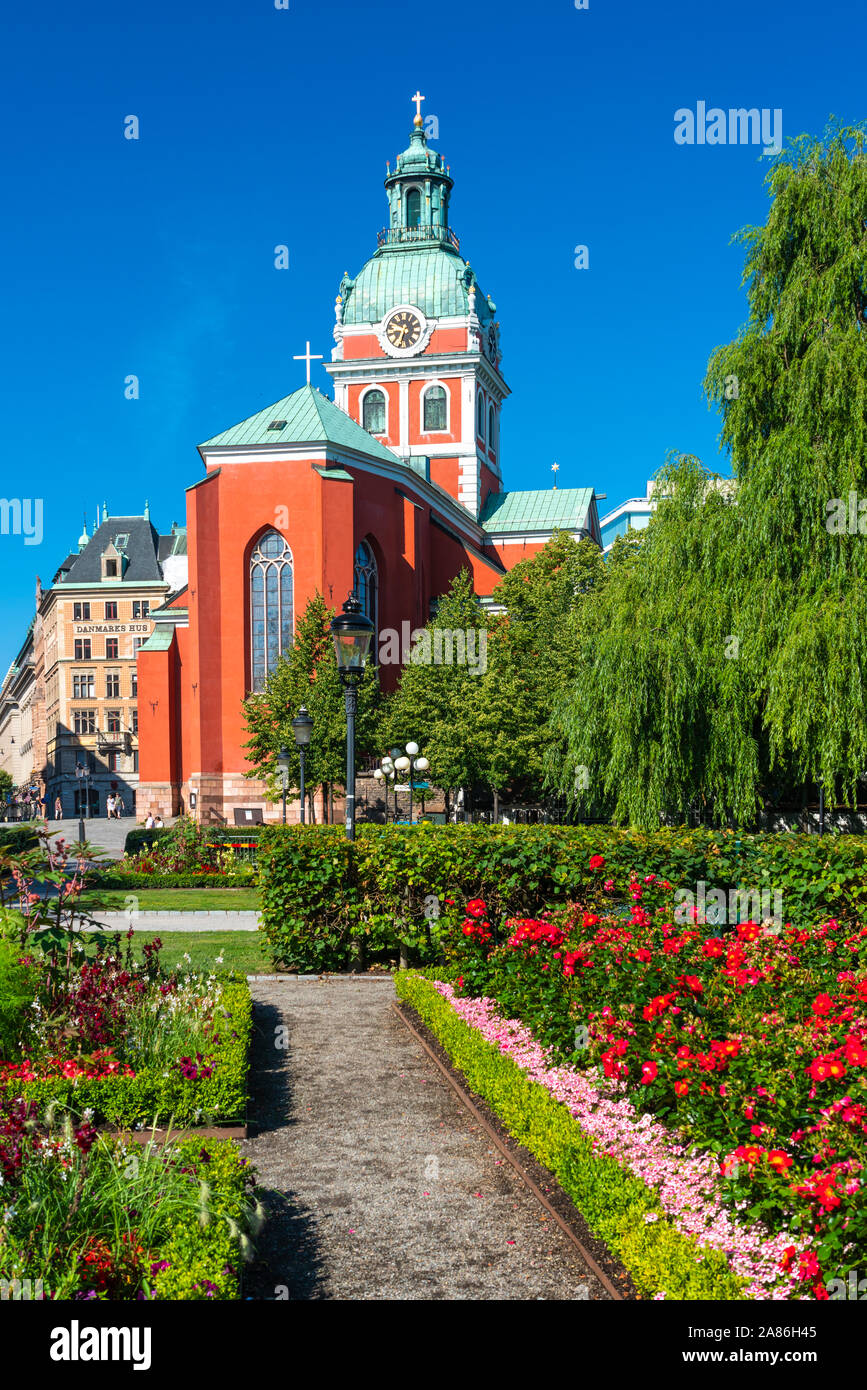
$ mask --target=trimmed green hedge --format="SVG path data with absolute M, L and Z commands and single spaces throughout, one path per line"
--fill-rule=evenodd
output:
M 600 875 L 589 870 L 590 855 L 603 854 L 606 872 L 622 887 L 631 871 L 655 874 L 693 892 L 700 881 L 728 892 L 732 888 L 781 891 L 784 919 L 807 925 L 827 916 L 855 918 L 867 904 L 867 838 L 851 836 L 770 835 L 672 828 L 643 833 L 606 826 L 540 826 L 424 825 L 415 828 L 359 826 L 355 843 L 347 841 L 343 827 L 265 827 L 259 836 L 259 866 L 263 905 L 263 928 L 276 958 L 293 969 L 341 969 L 351 957 L 353 936 L 361 936 L 371 949 L 396 950 L 399 940 L 424 943 L 432 919 L 431 902 L 484 897 L 493 919 L 537 913 L 544 907 L 580 900 L 598 889 Z
M 80 1113 L 87 1108 L 93 1109 L 95 1121 L 126 1127 L 170 1121 L 175 1127 L 212 1123 L 245 1123 L 249 1039 L 252 1022 L 252 1003 L 247 983 L 225 984 L 221 1001 L 226 1015 L 219 1009 L 214 1026 L 221 1039 L 212 1076 L 192 1081 L 164 1065 L 143 1068 L 133 1077 L 120 1075 L 72 1080 L 55 1077 L 23 1083 L 14 1076 L 0 1082 L 8 1097 L 17 1096 L 38 1102 L 41 1111 L 54 1101 L 62 1109 Z
M 255 883 L 255 877 L 240 877 L 236 875 L 180 873 L 135 873 L 107 872 L 87 876 L 87 891 L 113 890 L 162 889 L 195 888 L 199 889 L 247 887 Z
M 5 824 L 0 824 L 0 853 L 19 854 L 38 847 L 38 838 L 32 824 L 15 825 Z
M 697 1241 L 678 1232 L 666 1217 L 653 1191 L 609 1157 L 593 1149 L 589 1138 L 564 1105 L 464 1022 L 426 978 L 414 972 L 401 972 L 395 977 L 398 997 L 413 1008 L 437 1038 L 472 1090 L 488 1104 L 512 1135 L 555 1175 L 592 1230 L 627 1267 L 638 1290 L 649 1296 L 663 1291 L 671 1300 L 743 1300 L 744 1281 L 735 1275 L 720 1252 L 704 1251 L 699 1262 Z M 651 1223 L 644 1220 L 651 1212 L 658 1218 Z
M 138 825 L 127 833 L 124 843 L 124 854 L 131 856 L 136 855 L 170 833 L 168 828 L 145 828 Z

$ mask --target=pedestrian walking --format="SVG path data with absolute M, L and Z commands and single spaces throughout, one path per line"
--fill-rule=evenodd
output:
M 55 799 L 54 806 L 54 820 L 62 820 L 63 816 L 63 809 L 61 796 L 58 794 Z
M 113 794 L 109 793 L 106 800 L 106 810 L 107 818 L 110 819 L 114 817 L 115 799 Z

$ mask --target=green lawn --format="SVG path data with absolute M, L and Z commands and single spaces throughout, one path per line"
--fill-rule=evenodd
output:
M 258 888 L 253 887 L 234 889 L 148 889 L 108 890 L 84 893 L 80 900 L 81 905 L 90 910 L 124 910 L 130 906 L 129 899 L 136 898 L 138 910 L 187 911 L 224 910 L 235 911 L 257 910 L 259 906 Z
M 193 967 L 212 968 L 223 971 L 234 970 L 242 974 L 270 974 L 274 969 L 269 954 L 263 948 L 263 940 L 257 932 L 167 932 L 161 935 L 163 946 L 159 958 L 167 967 L 181 962 L 185 953 L 189 954 Z M 132 940 L 133 954 L 141 958 L 142 946 L 161 934 L 157 932 L 136 930 Z M 216 958 L 223 955 L 223 966 L 215 966 Z

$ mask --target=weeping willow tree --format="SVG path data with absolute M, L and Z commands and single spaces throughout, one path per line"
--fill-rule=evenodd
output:
M 801 136 L 779 157 L 767 180 L 773 201 L 766 225 L 741 231 L 750 317 L 736 341 L 714 352 L 704 387 L 723 415 L 722 441 L 731 454 L 734 480 L 715 477 L 689 456 L 670 460 L 657 479 L 659 505 L 637 554 L 613 562 L 610 584 L 595 598 L 574 685 L 557 714 L 567 731 L 568 757 L 554 775 L 563 792 L 574 790 L 576 768 L 587 768 L 583 804 L 604 802 L 615 819 L 648 826 L 704 802 L 717 820 L 751 821 L 774 785 L 823 782 L 831 799 L 854 800 L 858 777 L 867 767 L 867 437 L 867 176 L 860 129 L 834 127 L 821 142 Z

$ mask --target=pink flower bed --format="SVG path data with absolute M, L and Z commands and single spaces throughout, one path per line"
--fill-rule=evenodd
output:
M 655 1192 L 669 1222 L 682 1235 L 695 1238 L 700 1248 L 724 1253 L 734 1273 L 748 1281 L 743 1292 L 751 1299 L 787 1300 L 804 1288 L 795 1271 L 781 1275 L 781 1262 L 795 1241 L 787 1231 L 771 1236 L 761 1225 L 739 1222 L 723 1201 L 719 1164 L 708 1154 L 690 1156 L 684 1144 L 651 1115 L 639 1113 L 623 1094 L 622 1082 L 603 1080 L 597 1069 L 582 1072 L 569 1067 L 551 1065 L 549 1054 L 521 1022 L 500 1017 L 491 999 L 457 998 L 451 985 L 437 981 L 434 986 L 462 1020 L 564 1104 L 596 1148 L 610 1156 Z

